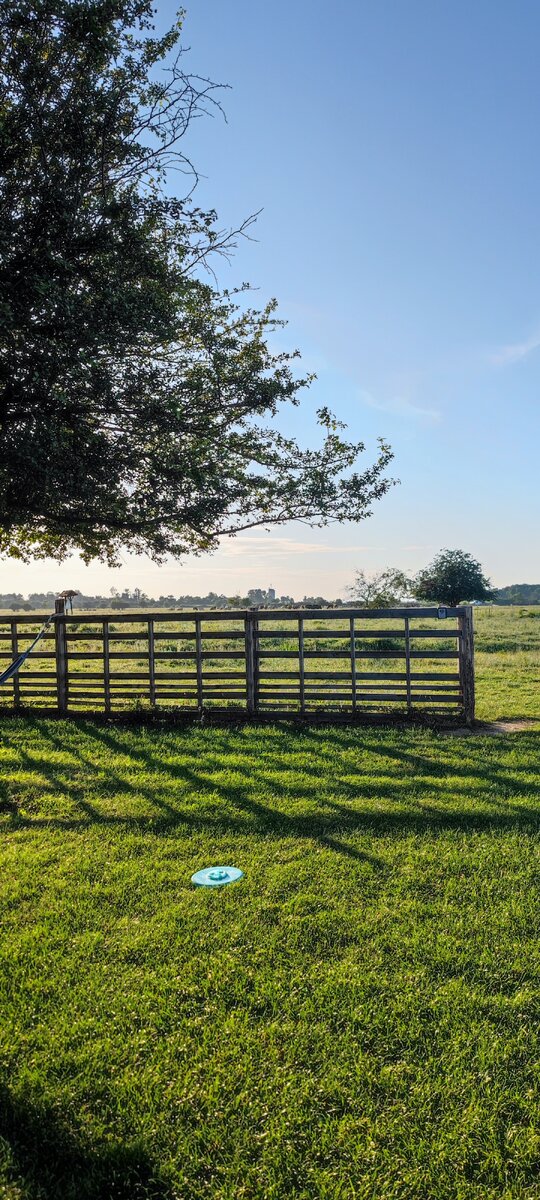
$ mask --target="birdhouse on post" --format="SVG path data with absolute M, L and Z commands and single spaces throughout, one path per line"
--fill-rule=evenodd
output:
M 63 599 L 65 603 L 65 611 L 73 612 L 73 599 L 80 594 L 78 591 L 71 589 L 66 589 L 58 594 L 58 599 Z

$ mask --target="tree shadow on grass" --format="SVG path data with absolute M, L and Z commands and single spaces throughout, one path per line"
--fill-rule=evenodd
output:
M 318 731 L 303 732 L 312 747 L 312 765 L 301 767 L 302 782 L 288 783 L 285 778 L 276 779 L 275 768 L 269 777 L 264 768 L 251 760 L 242 767 L 236 763 L 234 771 L 245 775 L 245 784 L 227 785 L 201 774 L 198 762 L 166 763 L 168 778 L 202 791 L 208 788 L 228 801 L 231 806 L 225 819 L 233 817 L 235 809 L 251 816 L 264 832 L 295 833 L 295 826 L 304 836 L 310 824 L 315 834 L 333 825 L 336 831 L 362 822 L 371 828 L 411 822 L 416 831 L 432 823 L 475 827 L 500 823 L 503 828 L 515 823 L 540 824 L 540 764 L 537 759 L 523 767 L 492 761 L 480 747 L 472 747 L 468 759 L 462 754 L 457 762 L 453 748 L 440 746 L 437 758 L 425 755 L 421 749 L 379 741 L 376 747 L 371 743 L 358 746 L 384 762 L 381 771 L 362 760 L 356 765 L 338 760 L 344 741 L 336 731 L 327 732 L 323 742 L 333 744 L 331 776 L 326 781 L 342 799 L 318 791 L 324 775 L 318 762 Z M 448 775 L 461 788 L 470 788 L 478 804 L 466 810 L 436 803 L 436 785 Z M 316 799 L 318 808 L 310 813 L 289 813 L 255 798 L 256 789 L 262 785 L 266 790 L 271 786 L 277 801 L 295 798 Z M 163 763 L 151 747 L 130 744 L 129 754 L 149 772 L 163 770 Z M 92 727 L 85 732 L 110 752 L 125 751 L 125 746 L 114 732 Z M 374 796 L 378 807 L 362 808 L 361 801 Z M 394 775 L 402 790 L 402 799 L 388 775 Z M 538 800 L 537 804 L 523 804 L 525 796 Z M 508 799 L 509 794 L 521 797 L 519 803 Z M 380 801 L 391 802 L 392 807 L 380 807 Z M 486 806 L 482 788 L 490 799 Z M 347 773 L 345 778 L 340 776 L 340 766 Z
M 235 780 L 222 777 L 227 751 L 242 749 L 234 732 L 221 736 L 214 758 L 195 752 L 181 762 L 165 760 L 153 738 L 122 737 L 121 732 L 84 719 L 77 723 L 79 738 L 66 746 L 61 731 L 38 723 L 39 735 L 57 750 L 72 756 L 85 774 L 69 779 L 69 766 L 43 762 L 17 747 L 23 767 L 43 772 L 44 785 L 67 794 L 80 815 L 46 816 L 19 813 L 7 786 L 4 809 L 10 812 L 14 828 L 79 830 L 94 824 L 124 827 L 158 836 L 173 832 L 227 834 L 301 838 L 382 869 L 382 860 L 344 839 L 363 832 L 372 836 L 424 834 L 446 830 L 470 831 L 519 829 L 540 833 L 539 784 L 532 758 L 524 767 L 492 758 L 481 745 L 468 742 L 459 758 L 447 742 L 437 746 L 436 757 L 424 746 L 379 736 L 376 742 L 356 731 L 353 746 L 359 751 L 358 761 L 340 758 L 341 751 L 351 749 L 342 732 L 330 729 L 298 730 L 297 745 L 308 750 L 308 762 L 302 762 L 299 780 L 292 785 L 283 769 L 283 747 L 295 748 L 295 730 L 278 728 L 272 743 L 276 758 L 266 752 L 262 760 L 244 753 L 234 764 Z M 107 810 L 108 793 L 148 803 L 148 811 L 135 815 Z M 449 774 L 448 791 L 458 793 L 450 799 L 437 789 Z M 133 782 L 125 768 L 125 760 L 141 769 Z M 284 812 L 283 803 L 292 801 L 310 807 Z M 104 752 L 107 756 L 107 791 L 102 789 Z M 175 731 L 175 740 L 181 749 L 182 731 Z M 151 781 L 154 775 L 157 785 L 142 782 L 141 773 Z M 200 808 L 193 804 L 193 796 L 200 798 Z
M 15 1097 L 5 1086 L 0 1085 L 0 1193 L 3 1183 L 18 1189 L 12 1193 L 26 1200 L 173 1200 L 174 1193 L 160 1174 L 159 1168 L 141 1146 L 120 1144 L 92 1146 L 70 1128 L 53 1108 Z
M 126 755 L 145 768 L 145 773 L 163 772 L 163 764 L 155 754 L 124 745 L 110 732 L 85 724 L 82 732 L 93 739 L 94 756 L 80 746 L 70 750 L 88 774 L 82 785 L 69 780 L 69 797 L 82 813 L 81 817 L 36 817 L 20 812 L 5 784 L 0 783 L 0 811 L 9 812 L 15 828 L 42 828 L 76 830 L 95 824 L 126 827 L 158 836 L 184 826 L 188 833 L 210 830 L 221 834 L 232 831 L 239 834 L 264 833 L 272 836 L 307 837 L 324 847 L 379 868 L 382 864 L 376 856 L 341 841 L 333 835 L 335 822 L 331 814 L 295 816 L 253 798 L 253 781 L 248 779 L 245 785 L 229 787 L 213 783 L 211 789 L 225 803 L 218 813 L 209 814 L 202 798 L 200 813 L 171 803 L 158 794 L 158 788 L 145 787 L 138 778 L 135 785 L 108 762 L 107 772 L 111 786 L 128 797 L 135 796 L 148 801 L 150 813 L 131 816 L 106 812 L 87 798 L 88 784 L 92 785 L 92 772 L 96 772 L 95 761 L 101 750 Z M 196 771 L 196 766 L 167 764 L 166 769 L 169 783 L 187 786 L 202 793 L 208 789 L 208 781 Z M 66 776 L 48 761 L 42 772 L 48 784 L 62 792 L 66 790 Z M 40 733 L 58 750 L 64 749 L 60 735 L 41 728 Z M 39 765 L 34 756 L 30 759 L 18 746 L 22 766 L 35 770 Z

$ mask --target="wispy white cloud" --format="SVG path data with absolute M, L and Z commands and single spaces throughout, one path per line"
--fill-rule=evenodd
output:
M 362 388 L 360 395 L 362 402 L 375 409 L 409 419 L 423 420 L 432 423 L 438 422 L 441 418 L 441 413 L 437 410 L 420 406 L 403 397 L 398 396 L 385 400 L 379 400 Z
M 349 545 L 339 545 L 320 544 L 283 537 L 268 535 L 247 536 L 240 538 L 223 538 L 220 544 L 220 553 L 225 553 L 229 557 L 245 557 L 256 558 L 262 556 L 266 557 L 308 555 L 313 554 L 317 555 L 357 553 L 374 549 L 374 547 L 355 544 Z
M 500 347 L 490 354 L 489 359 L 492 365 L 497 366 L 502 366 L 507 365 L 521 361 L 540 348 L 540 330 L 538 330 L 527 339 L 521 342 L 508 344 Z

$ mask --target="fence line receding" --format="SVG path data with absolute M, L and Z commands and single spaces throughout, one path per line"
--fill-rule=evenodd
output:
M 224 710 L 253 717 L 266 714 L 289 715 L 352 714 L 399 709 L 459 712 L 469 723 L 474 717 L 474 658 L 472 610 L 469 605 L 452 608 L 341 609 L 108 612 L 65 613 L 60 599 L 54 623 L 17 676 L 3 687 L 0 703 L 17 708 L 48 708 L 64 713 L 87 711 L 113 712 L 132 707 L 179 708 L 189 711 Z M 0 615 L 0 669 L 29 642 L 41 619 L 39 614 Z

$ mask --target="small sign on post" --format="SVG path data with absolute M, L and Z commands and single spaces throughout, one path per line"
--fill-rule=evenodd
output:
M 439 606 L 438 611 L 438 618 L 441 619 L 446 619 L 448 615 L 447 608 L 448 607 L 443 606 Z

